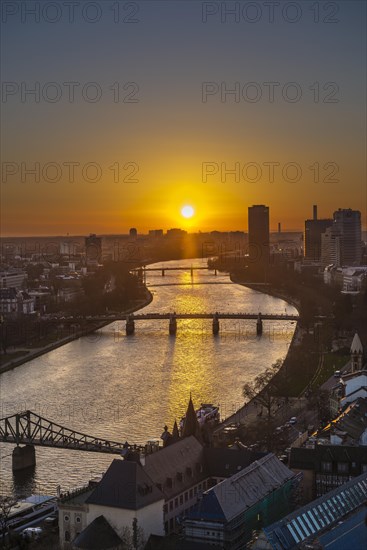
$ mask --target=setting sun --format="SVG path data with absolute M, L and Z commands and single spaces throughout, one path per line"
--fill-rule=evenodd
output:
M 193 216 L 195 212 L 192 206 L 188 205 L 186 205 L 181 209 L 181 213 L 183 217 L 188 218 L 194 217 Z

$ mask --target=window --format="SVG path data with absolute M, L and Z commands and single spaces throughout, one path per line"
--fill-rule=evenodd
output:
M 188 492 L 185 492 L 185 502 L 189 501 L 188 500 Z
M 64 521 L 67 522 L 69 521 L 69 516 L 68 515 L 64 515 Z
M 164 504 L 163 509 L 164 514 L 166 514 L 168 510 L 167 509 L 167 504 Z
M 173 509 L 173 500 L 171 500 L 169 504 L 169 508 L 171 512 Z
M 175 508 L 179 507 L 178 506 L 178 499 L 176 496 L 175 501 Z
M 76 522 L 79 523 L 81 522 L 81 517 L 79 516 L 76 517 Z
M 69 531 L 65 531 L 65 536 L 64 534 L 65 538 L 65 541 L 68 542 L 70 541 L 70 535 Z
M 189 494 L 190 499 L 193 498 L 193 489 L 190 489 Z
M 337 465 L 337 469 L 338 473 L 348 473 L 349 470 L 348 463 L 344 462 L 339 462 Z
M 321 465 L 321 470 L 324 472 L 331 472 L 332 470 L 332 463 L 330 462 L 322 462 Z
M 180 498 L 180 505 L 184 504 L 183 503 L 183 496 L 181 493 Z

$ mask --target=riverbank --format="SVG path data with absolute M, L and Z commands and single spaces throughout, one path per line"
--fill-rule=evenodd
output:
M 232 273 L 229 275 L 230 279 L 233 283 L 238 284 L 259 292 L 270 295 L 270 296 L 281 299 L 285 301 L 290 304 L 297 309 L 298 313 L 300 308 L 300 300 L 283 292 L 277 291 L 273 289 L 270 285 L 268 286 L 260 285 L 252 283 L 247 283 L 242 281 Z
M 254 423 L 258 421 L 258 409 L 255 397 L 241 407 L 233 414 L 224 420 L 222 422 L 217 431 L 219 431 L 231 424 L 237 424 L 242 425 L 246 421 L 247 422 Z M 264 285 L 251 284 L 241 281 L 242 280 L 230 272 L 229 277 L 232 282 L 251 289 L 283 300 L 290 304 L 297 309 L 298 313 L 300 308 L 299 300 L 289 296 L 287 294 L 275 291 L 270 287 L 264 287 Z M 302 342 L 303 336 L 302 330 L 297 322 L 297 325 L 288 349 L 287 355 L 280 369 L 276 372 L 274 376 L 280 376 L 284 374 L 288 377 L 289 364 L 287 364 L 287 360 L 295 346 L 299 346 Z M 268 387 L 271 382 L 263 388 L 262 392 Z
M 29 350 L 24 347 L 18 349 L 14 348 L 14 352 L 10 355 L 18 355 L 24 351 L 24 354 L 18 358 L 9 358 L 8 361 L 4 361 L 7 355 L 8 354 L 2 354 L 0 364 L 0 375 L 42 355 L 80 338 L 84 337 L 97 331 L 110 324 L 110 321 L 99 323 L 92 328 L 84 327 L 67 336 L 33 350 Z M 126 315 L 130 313 L 133 313 L 145 307 L 151 303 L 153 299 L 152 293 L 146 288 L 146 299 L 135 305 L 121 312 L 121 315 Z

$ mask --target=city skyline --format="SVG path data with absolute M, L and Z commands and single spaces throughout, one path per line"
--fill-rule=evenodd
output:
M 137 224 L 130 225 L 125 225 L 120 231 L 112 232 L 100 232 L 96 231 L 94 226 L 90 225 L 86 231 L 72 232 L 67 231 L 64 233 L 59 232 L 51 233 L 30 234 L 18 233 L 11 234 L 1 233 L 0 238 L 38 238 L 57 237 L 64 238 L 76 236 L 82 237 L 94 234 L 102 236 L 124 235 L 128 235 L 132 236 L 131 231 L 132 229 L 137 232 L 135 236 L 149 235 L 150 233 L 158 231 L 164 235 L 172 229 L 177 228 L 184 231 L 189 234 L 208 233 L 216 232 L 225 233 L 234 233 L 239 232 L 249 234 L 249 221 L 248 210 L 257 204 L 247 205 L 243 213 L 243 223 L 242 227 L 233 227 L 226 229 L 219 229 L 214 226 L 205 230 L 195 226 L 191 217 L 187 220 L 182 214 L 176 225 L 157 225 L 137 227 Z M 269 211 L 269 234 L 282 233 L 301 233 L 305 235 L 305 223 L 315 221 L 306 214 L 304 219 L 300 219 L 297 226 L 293 227 L 287 227 L 282 220 L 277 220 L 272 217 L 272 213 L 271 206 L 265 205 Z M 323 215 L 318 209 L 318 205 L 309 205 L 308 210 L 312 207 L 317 207 L 317 222 L 331 221 L 330 225 L 332 225 L 332 216 L 337 212 L 341 210 L 356 210 L 360 212 L 360 209 L 353 209 L 349 207 L 340 207 Z M 363 212 L 361 212 L 362 228 L 362 234 L 367 231 L 367 226 L 363 226 Z M 186 207 L 191 207 L 191 205 L 186 205 Z
M 179 226 L 190 231 L 243 230 L 247 224 L 245 211 L 250 204 L 270 204 L 273 228 L 281 221 L 284 230 L 302 230 L 312 204 L 318 204 L 322 218 L 341 207 L 361 210 L 363 228 L 366 224 L 365 126 L 364 71 L 365 59 L 364 2 L 338 2 L 334 11 L 322 5 L 305 10 L 301 3 L 284 3 L 271 15 L 264 2 L 257 14 L 250 9 L 239 12 L 239 3 L 234 2 L 234 14 L 221 2 L 140 2 L 122 6 L 119 14 L 107 3 L 95 3 L 97 11 L 76 9 L 73 18 L 61 2 L 59 15 L 45 9 L 34 15 L 21 4 L 18 13 L 4 6 L 2 48 L 3 85 L 2 90 L 2 235 L 109 234 L 124 233 L 136 225 L 142 233 L 156 227 L 166 229 Z M 181 216 L 183 206 L 192 206 L 196 213 L 191 219 Z

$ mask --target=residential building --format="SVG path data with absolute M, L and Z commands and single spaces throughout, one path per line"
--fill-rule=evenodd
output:
M 366 447 L 362 446 L 357 447 L 353 446 L 318 444 L 311 448 L 291 448 L 289 466 L 294 472 L 303 474 L 303 501 L 308 502 L 347 482 L 352 478 L 358 476 L 367 471 L 367 454 Z
M 5 287 L 0 289 L 0 312 L 6 316 L 13 316 L 35 314 L 35 299 L 28 294 L 27 292 L 23 291 L 19 291 L 15 288 L 7 288 Z

